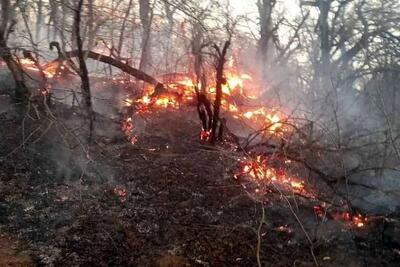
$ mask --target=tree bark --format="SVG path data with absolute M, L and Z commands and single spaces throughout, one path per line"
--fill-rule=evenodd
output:
M 82 50 L 82 54 L 87 58 L 89 58 L 114 66 L 127 73 L 142 81 L 146 82 L 158 87 L 163 87 L 162 83 L 158 82 L 155 78 L 138 69 L 134 68 L 129 65 L 115 59 L 109 56 L 103 55 L 92 51 Z M 52 62 L 63 61 L 70 58 L 79 57 L 79 50 L 75 50 L 73 51 L 69 51 L 64 53 L 57 59 Z
M 320 89 L 324 90 L 328 90 L 330 83 L 330 66 L 331 64 L 330 59 L 330 55 L 331 47 L 329 25 L 328 20 L 329 12 L 331 8 L 331 4 L 332 0 L 328 0 L 324 1 L 318 1 L 318 6 L 320 11 L 319 22 L 320 43 L 321 55 L 320 66 L 318 69 L 323 72 L 320 75 Z
M 214 104 L 213 120 L 213 124 L 212 126 L 210 142 L 211 144 L 215 144 L 216 138 L 217 137 L 216 132 L 218 127 L 219 119 L 220 109 L 222 98 L 222 86 L 225 82 L 224 75 L 223 76 L 224 69 L 225 59 L 227 51 L 230 45 L 230 41 L 226 41 L 222 50 L 221 52 L 217 46 L 215 46 L 215 48 L 218 53 L 217 65 L 216 74 L 216 96 Z
M 92 49 L 95 43 L 95 34 L 94 15 L 94 0 L 88 0 L 88 6 L 87 4 L 88 13 L 88 17 L 87 24 L 88 30 L 87 37 L 88 35 L 87 49 L 90 50 Z
M 118 54 L 121 58 L 123 46 L 124 40 L 125 29 L 127 20 L 130 14 L 130 10 L 131 10 L 133 4 L 133 0 L 129 0 L 128 6 L 126 10 L 125 14 L 121 27 L 119 39 L 117 50 L 118 52 Z
M 93 129 L 93 125 L 94 115 L 92 107 L 91 93 L 90 88 L 90 82 L 89 78 L 88 71 L 85 60 L 83 50 L 83 43 L 80 35 L 80 31 L 81 13 L 84 0 L 79 0 L 75 14 L 74 29 L 76 37 L 76 42 L 78 49 L 78 55 L 80 73 L 81 81 L 81 89 L 84 102 L 84 105 L 86 109 L 89 121 L 89 143 L 91 142 Z
M 197 81 L 196 84 L 200 83 L 201 87 L 202 88 L 197 88 L 197 85 L 196 88 L 195 86 L 197 95 L 206 93 L 205 90 L 207 86 L 207 81 L 206 76 L 203 70 L 203 63 L 204 61 L 202 53 L 203 43 L 203 30 L 200 24 L 196 22 L 193 26 L 193 32 L 192 34 L 193 38 L 191 41 L 191 52 L 194 59 L 193 65 L 194 67 L 194 72 L 196 76 Z
M 58 27 L 60 26 L 58 22 L 58 18 L 57 18 L 59 14 L 58 9 L 58 2 L 56 1 L 49 1 L 49 9 L 50 7 L 49 19 L 48 23 L 49 27 L 47 33 L 48 40 L 55 39 L 57 39 L 56 38 L 58 31 Z M 64 6 L 66 4 L 62 1 L 60 2 L 61 6 Z M 51 32 L 51 28 L 53 28 L 52 36 L 50 36 Z M 54 25 L 54 27 L 51 27 L 51 21 Z M 65 10 L 63 10 L 63 17 L 65 14 Z
M 140 18 L 142 26 L 143 31 L 142 36 L 142 40 L 141 49 L 142 47 L 141 57 L 140 61 L 139 68 L 142 71 L 147 71 L 149 67 L 151 59 L 151 34 L 152 12 L 150 6 L 150 1 L 148 0 L 139 0 L 139 8 Z
M 260 57 L 259 59 L 260 61 L 261 75 L 264 83 L 267 81 L 267 70 L 269 55 L 272 48 L 270 45 L 273 33 L 272 16 L 273 9 L 276 3 L 276 0 L 257 0 L 257 6 L 259 14 L 260 24 L 260 38 L 258 41 L 258 53 Z
M 36 42 L 39 42 L 41 33 L 41 28 L 43 25 L 43 0 L 38 0 L 37 5 L 37 10 L 36 27 L 36 31 L 35 36 Z
M 7 45 L 7 40 L 10 32 L 12 32 L 15 25 L 15 21 L 12 21 L 10 16 L 12 12 L 9 0 L 1 0 L 0 27 L 0 57 L 4 60 L 14 79 L 15 83 L 15 98 L 16 102 L 26 102 L 28 99 L 28 89 L 25 84 L 23 75 L 23 71 L 21 67 L 14 59 L 12 55 L 11 50 Z

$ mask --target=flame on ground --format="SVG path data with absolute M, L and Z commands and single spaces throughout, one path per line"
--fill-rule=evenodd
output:
M 342 220 L 350 224 L 351 227 L 362 228 L 366 226 L 367 224 L 368 219 L 362 215 L 360 214 L 352 214 L 348 212 L 338 212 L 334 214 L 333 217 L 337 219 Z
M 261 127 L 265 127 L 268 132 L 273 133 L 277 133 L 279 129 L 283 129 L 283 124 L 281 118 L 275 113 L 269 113 L 267 109 L 264 107 L 262 107 L 257 109 L 238 114 L 239 117 L 247 119 L 254 123 L 259 125 Z
M 298 178 L 288 174 L 287 172 L 282 169 L 278 169 L 269 165 L 270 159 L 262 156 L 258 156 L 254 159 L 246 160 L 240 162 L 240 170 L 233 176 L 237 179 L 244 176 L 249 177 L 254 180 L 260 182 L 274 183 L 276 185 L 282 185 L 284 188 L 289 189 L 295 192 L 307 195 L 312 195 L 311 191 L 307 190 L 303 181 Z
M 234 65 L 234 61 L 231 57 L 229 67 L 225 72 L 225 77 L 226 81 L 222 88 L 223 95 L 221 103 L 221 107 L 222 111 L 230 114 L 233 118 L 242 120 L 252 128 L 257 130 L 261 129 L 261 134 L 279 135 L 285 130 L 282 117 L 276 110 L 270 110 L 265 107 L 261 101 L 258 101 L 258 95 L 250 92 L 247 88 L 246 84 L 252 81 L 252 77 L 248 74 L 240 74 Z M 185 106 L 195 104 L 197 100 L 196 88 L 202 88 L 202 84 L 197 84 L 189 75 L 178 73 L 170 73 L 162 76 L 162 81 L 167 91 L 161 94 L 154 95 L 154 87 L 148 85 L 139 99 L 128 97 L 124 100 L 124 105 L 134 111 L 134 114 L 143 114 L 161 110 L 173 109 L 177 110 Z M 130 125 L 131 121 L 127 121 L 122 123 L 122 130 L 133 144 L 137 142 L 137 135 L 132 139 L 132 129 L 127 135 L 126 124 Z M 215 97 L 215 87 L 203 88 L 212 103 Z M 200 140 L 205 141 L 210 140 L 211 132 L 204 129 L 200 130 Z M 236 104 L 236 99 L 243 99 L 248 102 L 252 103 L 251 107 Z M 302 184 L 292 181 L 286 181 L 294 187 L 301 188 Z
M 323 202 L 323 204 L 314 206 L 314 211 L 317 216 L 322 218 L 326 216 L 326 215 L 330 215 L 331 217 L 337 221 L 340 221 L 345 223 L 348 227 L 353 228 L 359 228 L 357 229 L 365 228 L 368 224 L 369 221 L 367 216 L 364 216 L 359 213 L 353 214 L 347 211 L 332 211 L 328 212 L 324 204 Z
M 278 134 L 284 130 L 282 116 L 278 115 L 278 112 L 269 110 L 261 105 L 262 103 L 253 108 L 247 108 L 237 105 L 234 100 L 237 96 L 243 97 L 249 100 L 257 100 L 259 96 L 246 90 L 245 82 L 252 81 L 252 77 L 247 74 L 239 74 L 235 68 L 233 58 L 230 58 L 228 66 L 230 67 L 225 72 L 225 77 L 226 81 L 222 88 L 223 96 L 221 104 L 223 110 L 232 114 L 234 118 L 241 119 L 246 121 L 270 134 Z M 152 95 L 155 90 L 151 87 L 147 87 L 143 95 L 138 99 L 127 98 L 123 101 L 126 107 L 137 107 L 136 114 L 150 112 L 154 109 L 179 109 L 183 106 L 192 103 L 196 100 L 195 88 L 196 84 L 188 75 L 177 75 L 172 77 L 163 83 L 168 88 L 168 92 L 154 97 Z M 300 179 L 289 174 L 283 169 L 270 166 L 270 159 L 266 157 L 258 156 L 253 159 L 247 159 L 240 161 L 240 170 L 233 176 L 237 179 L 244 176 L 250 178 L 258 183 L 263 182 L 272 183 L 281 187 L 306 196 L 313 196 L 312 191 L 306 187 L 305 183 Z M 54 78 L 61 74 L 65 68 L 60 62 L 52 62 L 39 66 L 34 61 L 24 58 L 17 61 L 26 69 L 37 72 L 43 72 L 46 78 Z M 329 213 L 335 220 L 344 221 L 349 227 L 358 228 L 363 228 L 367 226 L 368 222 L 368 218 L 360 214 L 352 214 L 348 212 L 341 212 L 335 211 Z M 127 139 L 131 144 L 135 144 L 139 141 L 135 132 L 133 120 L 130 116 L 122 121 L 121 128 Z M 314 206 L 315 214 L 320 217 L 326 216 L 327 212 L 323 205 Z M 203 129 L 200 133 L 200 139 L 204 141 L 210 140 L 211 132 Z M 124 197 L 127 195 L 126 190 L 122 188 L 115 188 L 114 192 L 117 196 Z M 206 93 L 212 97 L 215 96 L 215 87 L 206 88 Z M 126 81 L 113 78 L 112 81 L 120 84 L 125 85 Z M 0 66 L 5 66 L 4 62 L 0 60 Z M 201 88 L 201 84 L 197 84 L 197 88 Z M 255 193 L 259 192 L 258 188 Z
M 263 134 L 279 134 L 284 131 L 282 115 L 279 115 L 277 111 L 267 109 L 259 100 L 259 103 L 252 103 L 257 107 L 246 107 L 236 103 L 235 98 L 243 98 L 253 102 L 258 99 L 258 95 L 249 93 L 245 86 L 247 82 L 253 80 L 249 74 L 239 74 L 233 66 L 233 59 L 229 69 L 225 71 L 225 75 L 226 83 L 222 86 L 223 97 L 221 102 L 221 106 L 223 111 L 231 114 L 233 118 L 240 119 L 244 121 L 255 129 L 262 129 Z M 164 75 L 163 83 L 168 92 L 153 97 L 154 89 L 152 86 L 148 86 L 145 90 L 142 96 L 138 99 L 126 98 L 124 102 L 126 107 L 135 107 L 137 114 L 141 114 L 164 109 L 179 109 L 186 105 L 194 104 L 197 98 L 195 88 L 196 84 L 189 75 L 174 73 L 176 74 Z M 210 96 L 212 102 L 215 95 L 215 87 L 209 87 L 205 89 L 208 96 Z M 200 140 L 207 140 L 207 134 L 203 130 L 200 134 Z M 197 88 L 201 88 L 201 84 L 197 84 Z
M 133 122 L 132 117 L 129 117 L 122 121 L 122 125 L 121 127 L 124 134 L 127 138 L 129 142 L 133 145 L 137 143 L 138 139 L 137 135 L 134 134 L 134 126 Z
M 211 130 L 206 130 L 202 129 L 200 133 L 200 140 L 204 141 L 208 141 L 210 139 L 211 135 Z
M 26 58 L 22 58 L 24 59 L 19 59 L 18 61 L 25 69 L 33 71 L 38 72 L 42 71 L 46 78 L 53 78 L 57 75 L 60 75 L 61 73 L 65 68 L 61 63 L 57 62 L 52 62 L 42 65 L 38 67 L 36 63 L 30 59 Z
M 303 196 L 309 198 L 317 199 L 311 189 L 307 188 L 305 183 L 300 179 L 290 174 L 282 168 L 273 167 L 269 164 L 271 160 L 267 157 L 262 156 L 258 156 L 254 159 L 240 161 L 240 168 L 238 172 L 234 174 L 234 178 L 237 179 L 244 176 L 260 184 L 264 182 L 275 185 L 275 188 L 281 187 L 280 188 Z M 351 228 L 362 229 L 366 227 L 369 221 L 368 217 L 358 213 L 354 213 L 332 210 L 334 211 L 328 211 L 325 204 L 314 206 L 314 211 L 317 216 L 323 218 L 328 215 L 335 220 L 344 222 L 347 227 Z M 255 189 L 255 193 L 260 193 L 259 188 Z

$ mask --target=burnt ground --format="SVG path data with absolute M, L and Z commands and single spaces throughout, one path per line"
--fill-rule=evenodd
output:
M 143 124 L 138 143 L 132 147 L 119 133 L 118 122 L 97 116 L 96 133 L 89 160 L 77 141 L 73 139 L 57 121 L 48 128 L 49 120 L 43 119 L 34 121 L 26 118 L 24 129 L 13 110 L 0 113 L 1 128 L 0 133 L 0 266 L 100 266 L 257 266 L 257 245 L 260 240 L 259 258 L 263 266 L 314 266 L 314 261 L 310 252 L 310 243 L 282 197 L 273 194 L 265 196 L 261 202 L 247 191 L 252 185 L 232 179 L 232 170 L 239 155 L 232 151 L 204 146 L 198 140 L 198 122 L 192 110 L 154 114 Z M 296 202 L 295 211 L 311 238 L 315 241 L 313 251 L 320 266 L 398 266 L 399 258 L 398 250 L 384 243 L 378 231 L 371 229 L 355 232 L 332 220 L 319 224 L 310 203 L 299 198 Z M 63 113 L 58 120 L 72 121 L 80 116 L 62 107 Z M 265 208 L 265 223 L 259 228 L 262 215 L 262 202 Z M 48 130 L 44 135 L 40 130 L 29 136 L 39 125 Z M 27 141 L 21 146 L 23 131 Z M 74 149 L 68 148 L 66 144 L 77 145 Z

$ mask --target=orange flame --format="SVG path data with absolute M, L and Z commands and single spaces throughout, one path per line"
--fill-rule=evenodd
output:
M 26 69 L 37 72 L 43 71 L 43 73 L 46 77 L 47 78 L 53 78 L 63 70 L 66 68 L 58 62 L 57 61 L 49 63 L 43 65 L 38 67 L 35 62 L 30 59 L 26 58 L 22 58 L 17 61 Z
M 202 129 L 202 131 L 200 133 L 200 140 L 204 141 L 208 141 L 210 139 L 211 135 L 211 130 L 207 130 L 209 131 Z
M 133 117 L 129 117 L 122 121 L 121 129 L 124 134 L 127 138 L 129 142 L 133 145 L 137 143 L 138 139 L 138 137 L 133 133 L 134 131 L 134 126 L 132 118 Z
M 324 202 L 322 205 L 318 205 L 314 206 L 314 211 L 316 215 L 320 217 L 324 217 L 327 214 L 331 215 L 332 218 L 337 221 L 341 221 L 345 222 L 348 227 L 355 228 L 362 228 L 366 227 L 369 221 L 367 216 L 364 216 L 358 213 L 359 214 L 351 214 L 350 212 L 344 211 L 346 212 L 340 211 L 334 211 L 328 212 L 324 204 Z
M 263 129 L 263 134 L 272 134 L 277 135 L 282 133 L 284 129 L 282 116 L 275 111 L 262 107 L 262 102 L 259 103 L 259 107 L 251 108 L 247 108 L 237 104 L 235 99 L 247 99 L 254 107 L 257 96 L 249 93 L 245 86 L 253 79 L 249 74 L 243 74 L 239 73 L 234 65 L 234 61 L 231 57 L 229 67 L 225 72 L 225 77 L 226 81 L 222 88 L 223 96 L 221 103 L 221 110 L 230 114 L 233 118 L 240 119 L 253 128 Z M 126 107 L 134 107 L 136 114 L 141 114 L 159 110 L 172 109 L 179 109 L 184 106 L 193 103 L 197 98 L 195 87 L 201 88 L 201 84 L 197 84 L 189 75 L 178 73 L 170 73 L 162 76 L 163 85 L 167 88 L 167 92 L 159 95 L 154 95 L 154 88 L 151 86 L 146 87 L 142 96 L 138 99 L 127 98 L 124 102 Z M 215 87 L 203 88 L 212 102 L 215 97 Z M 203 130 L 200 133 L 200 140 L 208 140 L 211 132 Z M 300 184 L 293 183 L 293 187 L 301 188 Z
M 267 158 L 258 155 L 255 159 L 242 161 L 240 163 L 241 167 L 238 173 L 233 176 L 237 178 L 241 176 L 245 176 L 249 177 L 258 181 L 262 181 L 273 182 L 284 186 L 291 189 L 296 192 L 306 193 L 311 194 L 310 192 L 305 192 L 306 188 L 304 182 L 297 178 L 290 175 L 283 170 L 274 168 L 269 166 Z

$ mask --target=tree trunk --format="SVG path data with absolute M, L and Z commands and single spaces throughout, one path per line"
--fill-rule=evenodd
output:
M 131 8 L 132 8 L 133 0 L 130 0 L 128 4 L 128 6 L 122 23 L 120 33 L 118 45 L 117 49 L 118 53 L 118 54 L 121 58 L 122 53 L 124 38 L 126 24 L 128 17 L 129 17 Z
M 37 11 L 36 28 L 36 32 L 35 36 L 36 42 L 39 42 L 40 38 L 41 30 L 42 25 L 43 27 L 43 0 L 38 0 L 37 5 Z
M 203 37 L 203 31 L 201 25 L 197 23 L 193 25 L 193 39 L 191 42 L 191 52 L 193 56 L 194 60 L 193 64 L 194 66 L 194 72 L 196 76 L 197 81 L 196 82 L 196 86 L 200 81 L 201 88 L 197 89 L 197 86 L 195 87 L 197 91 L 195 92 L 198 94 L 200 93 L 205 94 L 205 90 L 207 86 L 207 81 L 206 76 L 203 70 L 203 57 L 202 53 Z
M 49 26 L 47 34 L 48 36 L 48 40 L 53 39 L 51 40 L 55 40 L 58 32 L 59 23 L 58 22 L 58 3 L 55 1 L 49 1 L 50 12 L 49 17 L 49 23 L 48 21 Z M 66 4 L 62 1 L 61 1 L 60 5 L 64 6 Z M 53 34 L 54 35 L 50 36 L 51 32 L 51 28 L 54 28 L 53 29 Z M 51 22 L 53 22 L 54 26 L 52 27 L 51 26 Z
M 78 56 L 80 73 L 81 81 L 81 89 L 84 102 L 84 105 L 86 109 L 89 121 L 89 143 L 91 142 L 93 129 L 93 125 L 94 115 L 92 107 L 91 93 L 90 88 L 90 82 L 87 68 L 83 51 L 83 43 L 80 35 L 80 31 L 81 13 L 84 0 L 79 0 L 75 14 L 74 29 L 76 38 L 76 42 L 78 50 Z
M 325 1 L 319 1 L 318 3 L 320 12 L 319 21 L 320 43 L 321 54 L 320 65 L 319 70 L 321 71 L 319 79 L 320 79 L 319 90 L 329 90 L 330 86 L 330 52 L 331 48 L 330 43 L 330 38 L 329 25 L 328 21 L 329 11 L 331 7 L 331 0 Z
M 230 44 L 230 41 L 226 41 L 228 42 L 225 42 L 224 46 L 221 52 L 219 52 L 219 48 L 215 46 L 215 48 L 218 52 L 217 66 L 216 73 L 216 96 L 214 104 L 213 121 L 210 140 L 211 144 L 215 144 L 216 139 L 217 135 L 216 131 L 217 131 L 219 120 L 220 109 L 222 98 L 222 84 L 224 84 L 225 83 L 223 74 L 226 54 Z
M 88 18 L 87 22 L 88 32 L 87 34 L 88 38 L 87 49 L 90 50 L 92 49 L 95 43 L 95 36 L 94 13 L 94 0 L 88 0 L 88 6 L 87 4 L 88 12 Z
M 276 0 L 258 0 L 257 5 L 259 14 L 260 24 L 260 38 L 258 42 L 258 51 L 260 63 L 260 69 L 262 78 L 264 83 L 267 82 L 267 69 L 268 65 L 269 55 L 271 55 L 271 51 L 272 47 L 270 45 L 272 38 L 273 31 L 272 20 L 272 12 L 274 7 L 276 3 Z
M 13 12 L 10 8 L 10 0 L 2 0 L 1 2 L 0 27 L 0 57 L 4 60 L 14 79 L 15 83 L 15 100 L 18 102 L 26 102 L 28 98 L 28 89 L 25 84 L 23 75 L 23 71 L 21 67 L 14 59 L 12 55 L 11 50 L 7 45 L 7 39 L 9 34 L 13 29 L 15 25 L 15 21 L 11 21 L 11 15 Z
M 142 26 L 143 31 L 142 36 L 142 41 L 141 48 L 142 48 L 140 61 L 139 68 L 142 71 L 147 71 L 149 67 L 151 60 L 151 34 L 152 12 L 150 6 L 150 1 L 148 0 L 139 0 L 139 8 L 140 18 Z

